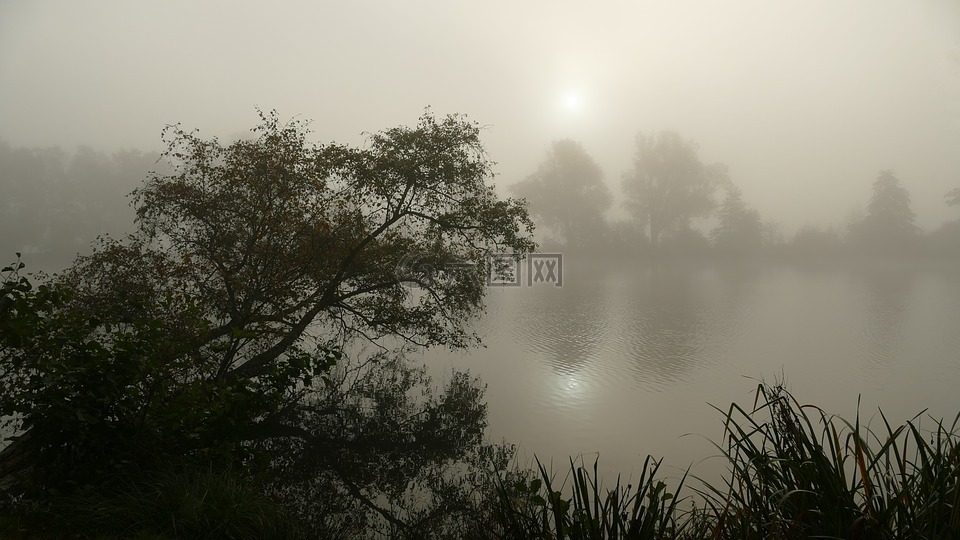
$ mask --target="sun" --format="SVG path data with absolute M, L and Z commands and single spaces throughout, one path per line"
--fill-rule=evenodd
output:
M 581 98 L 579 94 L 575 92 L 568 92 L 563 98 L 562 103 L 565 109 L 571 111 L 575 111 L 580 109 L 582 104 Z

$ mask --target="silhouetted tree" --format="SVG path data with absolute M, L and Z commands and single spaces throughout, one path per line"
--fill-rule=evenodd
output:
M 612 196 L 603 181 L 603 172 L 578 142 L 566 139 L 553 142 L 546 157 L 536 172 L 510 188 L 512 193 L 528 200 L 530 213 L 539 224 L 555 232 L 561 241 L 571 248 L 583 248 L 595 245 L 604 238 L 607 228 L 604 215 L 612 204 Z
M 692 218 L 708 216 L 716 205 L 712 195 L 719 184 L 726 182 L 726 168 L 719 164 L 705 166 L 699 161 L 696 144 L 683 139 L 675 132 L 664 131 L 656 135 L 638 135 L 636 142 L 637 148 L 633 170 L 623 176 L 623 188 L 626 198 L 625 207 L 648 231 L 651 245 L 656 248 L 664 232 L 681 229 L 687 226 Z
M 365 148 L 310 144 L 304 122 L 281 123 L 275 113 L 263 114 L 254 139 L 225 146 L 174 126 L 166 131 L 171 173 L 153 173 L 134 196 L 138 229 L 124 241 L 105 239 L 63 273 L 34 289 L 7 268 L 0 293 L 0 488 L 42 497 L 53 488 L 67 489 L 183 459 L 218 465 L 246 462 L 256 445 L 269 451 L 257 454 L 302 482 L 322 474 L 335 479 L 334 492 L 401 528 L 395 505 L 381 508 L 384 497 L 394 503 L 409 490 L 443 508 L 422 519 L 449 519 L 448 502 L 461 482 L 446 483 L 473 454 L 480 465 L 492 456 L 481 456 L 485 412 L 476 380 L 458 375 L 442 393 L 423 393 L 426 376 L 380 354 L 360 366 L 344 362 L 340 351 L 360 349 L 354 342 L 463 348 L 479 342 L 467 323 L 482 310 L 489 252 L 501 250 L 521 254 L 532 251 L 531 224 L 521 200 L 500 200 L 488 182 L 493 174 L 475 124 L 453 115 L 439 120 L 426 113 L 415 127 L 398 127 L 372 135 Z M 448 263 L 475 263 L 447 279 L 421 279 L 417 292 L 399 282 L 398 269 L 411 253 L 437 269 Z M 281 457 L 268 450 L 294 447 Z
M 902 187 L 892 171 L 886 170 L 880 172 L 873 186 L 873 193 L 867 209 L 867 215 L 858 223 L 854 224 L 851 231 L 852 239 L 860 248 L 872 252 L 885 252 L 890 253 L 907 249 L 917 240 L 918 230 L 914 222 L 916 216 L 910 207 L 910 196 L 908 191 Z
M 759 213 L 754 209 L 749 207 L 742 199 L 741 190 L 730 183 L 726 189 L 727 193 L 717 212 L 718 223 L 712 231 L 710 236 L 713 246 L 722 252 L 734 254 L 742 254 L 758 251 L 763 241 L 763 230 Z

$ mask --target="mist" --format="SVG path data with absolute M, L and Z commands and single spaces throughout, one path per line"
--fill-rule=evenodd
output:
M 621 176 L 632 167 L 635 135 L 669 129 L 697 143 L 704 162 L 724 162 L 743 194 L 767 220 L 781 223 L 787 235 L 806 225 L 843 226 L 852 213 L 864 210 L 877 171 L 892 169 L 910 193 L 920 227 L 931 230 L 953 217 L 942 198 L 960 179 L 960 8 L 953 1 L 916 3 L 818 2 L 784 6 L 760 2 L 714 5 L 693 2 L 525 3 L 446 4 L 422 2 L 316 5 L 286 4 L 267 10 L 253 3 L 134 6 L 118 2 L 52 2 L 6 3 L 0 8 L 0 138 L 13 146 L 74 148 L 83 144 L 108 153 L 123 148 L 159 151 L 161 128 L 176 123 L 227 139 L 243 135 L 256 119 L 254 107 L 277 110 L 282 116 L 311 119 L 317 140 L 360 144 L 364 133 L 411 122 L 429 105 L 436 114 L 462 113 L 485 126 L 484 142 L 497 167 L 501 189 L 532 174 L 554 140 L 571 139 L 580 142 L 603 170 L 606 184 L 619 203 Z M 610 215 L 623 215 L 617 203 Z
M 960 1 L 746 1 L 304 2 L 0 1 L 0 477 L 0 535 L 202 537 L 215 533 L 233 537 L 560 538 L 605 523 L 670 538 L 728 537 L 956 537 L 957 456 L 957 394 L 960 378 Z M 611 515 L 593 520 L 591 497 Z M 599 492 L 621 481 L 618 499 Z

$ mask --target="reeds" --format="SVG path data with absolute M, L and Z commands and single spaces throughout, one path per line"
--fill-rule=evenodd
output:
M 619 476 L 613 489 L 605 490 L 598 484 L 598 461 L 594 461 L 592 474 L 587 470 L 581 457 L 579 466 L 571 457 L 569 473 L 560 486 L 555 486 L 554 476 L 538 459 L 539 478 L 520 480 L 510 486 L 498 485 L 500 505 L 496 512 L 498 526 L 494 536 L 505 538 L 560 538 L 581 539 L 608 538 L 612 539 L 629 538 L 643 539 L 672 538 L 678 534 L 677 505 L 679 501 L 657 477 L 661 463 L 647 456 L 637 485 L 631 483 L 623 486 Z M 686 475 L 677 488 L 681 489 Z
M 649 538 L 672 537 L 676 532 L 675 512 L 678 501 L 668 490 L 665 483 L 655 479 L 662 462 L 651 462 L 648 456 L 644 463 L 643 470 L 634 491 L 632 483 L 621 489 L 619 477 L 614 489 L 609 491 L 604 501 L 596 496 L 600 490 L 597 484 L 597 461 L 594 462 L 594 473 L 592 477 L 579 468 L 574 479 L 573 517 L 567 525 L 573 536 L 579 538 Z M 678 490 L 682 488 L 685 478 L 680 480 Z M 542 475 L 547 472 L 541 467 Z
M 597 461 L 591 470 L 571 459 L 569 473 L 558 490 L 554 490 L 554 477 L 538 460 L 539 478 L 499 486 L 500 504 L 495 512 L 496 536 L 508 538 L 603 539 L 692 538 L 743 539 L 848 538 L 853 539 L 960 538 L 960 454 L 957 425 L 960 415 L 948 426 L 936 421 L 932 431 L 922 430 L 917 417 L 894 428 L 881 412 L 882 430 L 874 431 L 860 421 L 859 408 L 853 423 L 814 406 L 801 404 L 781 386 L 760 384 L 750 411 L 734 403 L 724 414 L 724 442 L 716 445 L 729 467 L 721 482 L 712 484 L 699 480 L 689 496 L 679 496 L 689 478 L 685 472 L 672 492 L 660 473 L 660 462 L 647 457 L 639 482 L 622 487 L 619 479 L 609 491 L 598 484 Z M 681 509 L 680 501 L 688 501 L 693 509 Z

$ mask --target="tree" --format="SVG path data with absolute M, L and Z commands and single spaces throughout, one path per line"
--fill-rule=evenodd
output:
M 624 175 L 623 188 L 626 199 L 625 206 L 630 213 L 647 228 L 652 246 L 656 248 L 663 232 L 687 227 L 691 218 L 708 216 L 715 206 L 713 194 L 717 187 L 726 182 L 726 168 L 720 164 L 704 166 L 697 156 L 697 148 L 694 143 L 683 139 L 675 132 L 664 131 L 654 135 L 637 135 L 637 151 L 634 162 L 634 170 Z
M 947 193 L 945 196 L 948 206 L 960 206 L 960 188 L 955 188 Z
M 532 175 L 511 187 L 511 193 L 528 200 L 532 214 L 538 223 L 557 232 L 562 241 L 569 247 L 582 248 L 594 245 L 601 239 L 606 229 L 604 214 L 612 204 L 612 196 L 604 183 L 602 170 L 577 142 L 567 139 L 553 142 L 545 160 Z
M 723 252 L 734 254 L 743 254 L 759 250 L 763 242 L 763 226 L 758 212 L 743 201 L 740 189 L 730 183 L 727 188 L 726 196 L 717 213 L 718 223 L 711 233 L 711 240 L 715 248 Z
M 453 381 L 451 397 L 414 405 L 366 394 L 323 401 L 324 393 L 339 387 L 350 344 L 363 341 L 385 350 L 393 339 L 409 346 L 465 347 L 478 342 L 465 323 L 482 309 L 488 252 L 505 251 L 522 254 L 536 247 L 530 236 L 532 225 L 520 200 L 499 200 L 486 182 L 493 176 L 475 125 L 455 115 L 438 120 L 427 112 L 415 128 L 399 127 L 372 135 L 366 148 L 309 144 L 304 122 L 281 123 L 275 113 L 262 114 L 253 139 L 224 146 L 172 125 L 165 133 L 170 174 L 153 173 L 134 195 L 139 230 L 123 242 L 106 238 L 55 280 L 35 289 L 5 288 L 0 333 L 0 415 L 10 419 L 19 437 L 2 451 L 0 477 L 16 489 L 36 492 L 97 482 L 107 472 L 152 466 L 178 456 L 220 464 L 265 457 L 253 450 L 294 443 L 303 463 L 330 464 L 339 452 L 375 453 L 370 433 L 337 438 L 329 425 L 393 429 L 401 462 L 450 466 L 479 444 L 482 428 L 475 382 Z M 420 282 L 420 290 L 401 285 L 395 269 L 413 252 L 441 271 L 454 261 L 458 270 L 443 279 L 403 276 Z M 348 493 L 379 513 L 375 494 L 364 494 L 378 477 L 367 470 L 344 468 L 333 471 Z M 403 370 L 381 370 L 362 391 L 390 388 L 391 377 L 410 378 Z M 414 475 L 425 469 L 408 467 Z
M 873 193 L 867 209 L 867 215 L 851 229 L 853 239 L 863 249 L 873 252 L 892 252 L 904 250 L 915 244 L 919 232 L 914 222 L 915 216 L 910 207 L 910 196 L 908 191 L 902 187 L 892 171 L 886 170 L 880 172 L 873 186 Z

